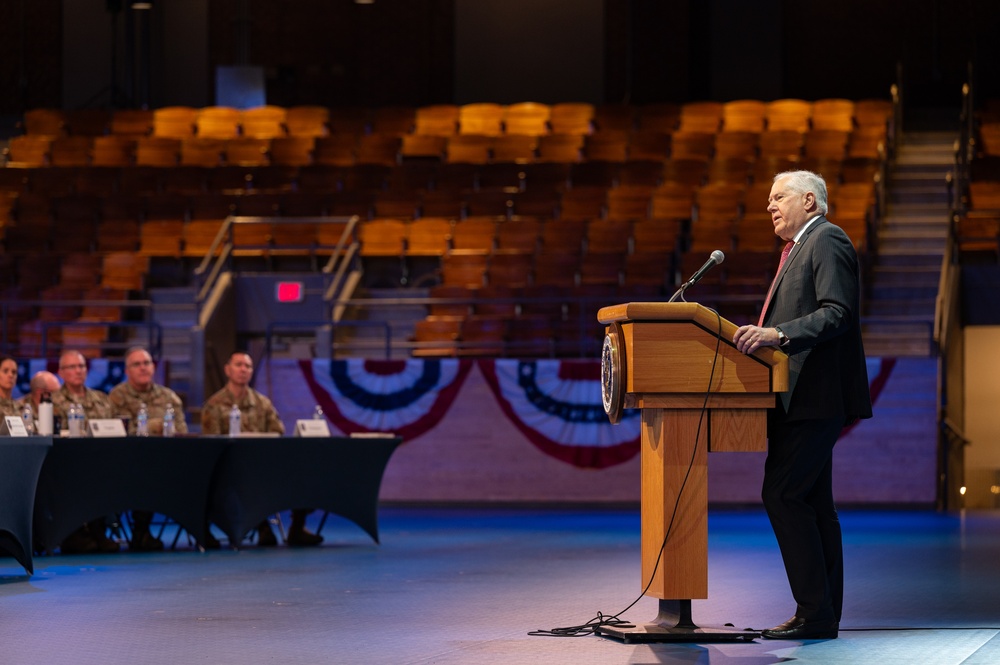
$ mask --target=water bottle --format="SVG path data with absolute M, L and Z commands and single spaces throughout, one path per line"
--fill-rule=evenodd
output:
M 164 414 L 163 421 L 162 436 L 167 437 L 173 437 L 175 434 L 175 411 L 173 405 L 168 405 Z
M 314 409 L 313 420 L 322 420 L 325 418 L 323 410 L 321 406 L 317 404 Z
M 34 432 L 34 416 L 30 404 L 25 403 L 22 413 L 22 418 L 27 435 L 32 435 Z
M 148 410 L 144 402 L 142 402 L 138 411 L 136 421 L 136 436 L 145 437 L 149 435 L 148 426 Z
M 39 413 L 37 430 L 39 435 L 48 436 L 53 436 L 53 431 L 54 419 L 53 406 L 49 392 L 43 392 L 38 407 Z
M 238 437 L 241 432 L 241 413 L 239 407 L 235 404 L 232 405 L 229 416 L 229 437 Z
M 81 405 L 75 403 L 70 405 L 67 415 L 69 436 L 72 438 L 78 438 L 83 436 L 83 424 L 85 417 L 84 411 Z

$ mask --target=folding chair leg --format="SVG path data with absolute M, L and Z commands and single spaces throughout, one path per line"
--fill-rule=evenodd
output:
M 280 537 L 282 542 L 287 543 L 286 533 L 280 513 L 276 513 L 270 517 L 269 521 L 278 527 Z

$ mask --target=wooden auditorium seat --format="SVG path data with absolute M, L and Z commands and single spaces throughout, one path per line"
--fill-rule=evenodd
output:
M 445 159 L 449 162 L 484 164 L 490 162 L 493 137 L 486 134 L 461 133 L 448 138 L 445 150 Z
M 549 133 L 549 126 L 548 122 L 551 114 L 550 105 L 534 102 L 522 102 L 508 105 L 505 109 L 504 118 L 505 133 L 534 136 L 539 136 Z
M 286 119 L 289 112 L 284 107 L 273 105 L 266 105 L 243 110 L 240 114 L 239 123 L 242 136 L 249 139 L 271 139 L 287 135 L 286 126 Z
M 485 278 L 490 252 L 486 250 L 474 249 L 452 249 L 441 258 L 441 283 L 467 286 L 473 288 L 479 288 L 485 285 Z
M 112 111 L 110 130 L 112 135 L 125 136 L 134 138 L 151 135 L 154 127 L 154 111 L 147 109 L 116 109 Z
M 681 105 L 678 131 L 711 134 L 713 135 L 719 131 L 722 123 L 723 115 L 723 103 L 711 101 L 699 101 L 697 102 L 688 102 Z
M 329 133 L 328 123 L 330 119 L 330 111 L 326 107 L 317 105 L 297 105 L 288 107 L 285 119 L 285 126 L 290 137 L 315 138 Z
M 135 157 L 136 141 L 132 136 L 112 134 L 110 135 L 93 137 L 91 145 L 91 164 L 96 167 L 128 167 L 132 165 Z
M 239 109 L 226 106 L 207 106 L 199 109 L 195 120 L 196 133 L 198 137 L 224 140 L 240 136 L 240 123 L 243 115 Z
M 803 134 L 810 129 L 810 121 L 812 110 L 812 104 L 806 100 L 788 98 L 777 100 L 767 103 L 766 119 L 768 131 L 784 130 L 797 132 Z
M 61 109 L 49 108 L 33 108 L 25 111 L 21 123 L 24 134 L 32 136 L 43 136 L 51 139 L 67 135 L 67 113 Z
M 7 168 L 28 168 L 45 166 L 49 163 L 50 151 L 53 138 L 45 135 L 26 134 L 12 137 L 4 151 Z
M 492 315 L 473 314 L 464 318 L 460 323 L 459 332 L 459 343 L 457 355 L 462 356 L 479 356 L 496 357 L 505 355 L 506 341 L 508 329 L 507 317 Z
M 414 344 L 412 355 L 416 357 L 450 357 L 456 355 L 461 325 L 462 317 L 442 316 L 429 316 L 424 319 L 416 321 L 412 338 Z
M 838 98 L 827 98 L 813 101 L 811 123 L 813 130 L 828 130 L 850 132 L 855 128 L 854 118 L 855 112 L 855 104 L 853 100 Z
M 550 107 L 549 121 L 550 131 L 554 134 L 586 135 L 593 131 L 593 122 L 595 111 L 594 105 L 589 103 L 569 102 L 554 103 Z
M 58 167 L 84 167 L 90 165 L 93 142 L 92 136 L 68 136 L 53 139 L 50 148 L 50 165 Z
M 460 113 L 459 106 L 451 104 L 438 104 L 418 107 L 415 112 L 413 134 L 446 137 L 452 136 L 457 133 Z
M 271 137 L 252 137 L 244 136 L 227 140 L 222 148 L 225 156 L 225 162 L 230 165 L 251 166 L 265 166 L 270 165 L 270 159 Z
M 670 103 L 653 103 L 638 106 L 636 112 L 636 123 L 638 131 L 671 134 L 679 127 L 682 110 L 680 104 Z
M 492 137 L 499 136 L 503 131 L 504 108 L 500 104 L 492 103 L 470 103 L 459 107 L 458 125 L 460 134 L 478 135 Z
M 746 132 L 758 134 L 764 130 L 765 123 L 766 105 L 762 100 L 742 99 L 723 103 L 722 116 L 722 130 L 728 132 Z
M 159 108 L 153 111 L 153 136 L 180 139 L 196 135 L 196 124 L 199 112 L 196 108 L 185 106 L 172 106 Z

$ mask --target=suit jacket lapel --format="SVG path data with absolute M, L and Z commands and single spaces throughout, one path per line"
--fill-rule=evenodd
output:
M 797 258 L 800 253 L 804 250 L 804 246 L 812 232 L 821 224 L 827 221 L 825 216 L 821 215 L 811 224 L 802 237 L 795 245 L 790 252 L 784 264 L 775 279 L 775 293 L 779 288 L 784 276 L 790 266 Z

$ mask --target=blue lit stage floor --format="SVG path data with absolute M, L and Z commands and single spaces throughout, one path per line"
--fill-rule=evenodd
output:
M 327 541 L 323 548 L 258 550 L 37 557 L 35 577 L 27 578 L 11 559 L 0 559 L 0 646 L 3 664 L 271 663 L 296 664 L 446 663 L 500 664 L 763 663 L 1000 663 L 1000 514 L 959 516 L 917 512 L 843 512 L 846 558 L 846 600 L 840 640 L 833 641 L 631 645 L 600 637 L 558 638 L 528 636 L 528 631 L 583 624 L 598 613 L 617 614 L 640 594 L 638 511 L 482 509 L 427 509 L 394 507 L 381 510 L 381 545 L 375 545 L 356 527 L 332 516 L 323 531 Z M 793 611 L 777 549 L 764 514 L 751 511 L 710 513 L 710 599 L 694 601 L 694 620 L 704 625 L 764 628 L 785 621 Z M 622 617 L 642 624 L 656 616 L 656 600 L 644 597 Z

